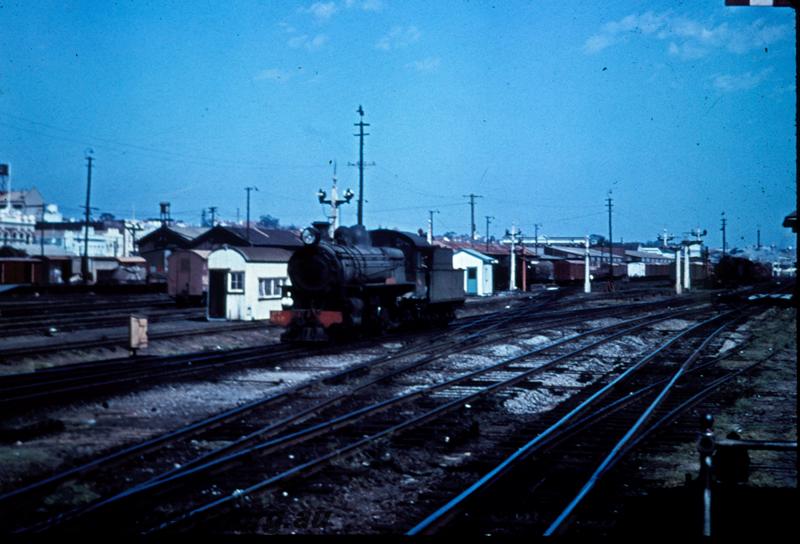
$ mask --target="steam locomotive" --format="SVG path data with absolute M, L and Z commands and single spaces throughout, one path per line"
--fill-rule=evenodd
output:
M 426 323 L 445 324 L 453 318 L 455 309 L 464 303 L 463 271 L 452 269 L 452 250 L 429 245 L 425 239 L 415 234 L 384 229 L 368 231 L 362 226 L 339 227 L 330 238 L 327 223 L 315 223 L 300 235 L 305 246 L 295 251 L 288 264 L 288 274 L 292 285 L 283 287 L 292 298 L 292 307 L 270 313 L 271 322 L 287 328 L 281 337 L 283 342 L 336 340 L 359 334 L 376 334 L 408 323 Z

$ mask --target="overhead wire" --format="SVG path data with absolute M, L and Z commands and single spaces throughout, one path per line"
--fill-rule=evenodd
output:
M 208 166 L 235 167 L 258 169 L 273 169 L 277 167 L 298 169 L 305 168 L 322 168 L 328 165 L 324 163 L 293 164 L 283 163 L 261 163 L 228 158 L 210 157 L 206 154 L 191 154 L 173 151 L 101 137 L 78 134 L 79 138 L 54 134 L 41 130 L 0 121 L 0 126 L 30 133 L 49 138 L 106 149 L 126 155 L 127 151 L 121 151 L 114 148 L 125 148 L 137 152 L 152 154 L 151 158 L 162 160 L 180 162 L 189 162 Z M 40 122 L 0 111 L 0 117 L 5 117 L 17 121 L 45 128 L 51 131 L 63 132 L 74 135 L 75 131 Z

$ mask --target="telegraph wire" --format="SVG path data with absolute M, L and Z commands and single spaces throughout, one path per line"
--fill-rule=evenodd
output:
M 214 165 L 230 167 L 238 167 L 260 169 L 273 169 L 278 166 L 290 168 L 322 168 L 328 166 L 323 163 L 302 165 L 296 164 L 274 163 L 259 163 L 237 160 L 195 155 L 150 147 L 106 138 L 83 135 L 79 135 L 80 139 L 67 136 L 53 134 L 27 127 L 11 124 L 0 120 L 0 125 L 11 129 L 23 131 L 41 136 L 65 141 L 82 145 L 94 145 L 95 147 L 108 149 L 124 155 L 127 151 L 114 148 L 129 148 L 137 152 L 156 154 L 157 159 L 180 162 L 187 162 L 204 165 Z M 13 115 L 0 111 L 0 116 L 47 128 L 47 129 L 74 134 L 74 130 L 66 129 Z
M 415 206 L 403 207 L 387 209 L 378 209 L 372 211 L 376 212 L 388 212 L 403 211 L 423 209 L 429 209 L 431 205 L 427 204 L 428 205 Z M 460 207 L 464 205 L 463 201 L 458 203 L 442 204 L 436 204 L 437 207 Z

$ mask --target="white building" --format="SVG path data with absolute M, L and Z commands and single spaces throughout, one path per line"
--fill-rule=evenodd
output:
M 467 248 L 462 248 L 454 252 L 453 257 L 453 268 L 464 270 L 464 290 L 467 295 L 474 295 L 483 296 L 493 294 L 493 266 L 499 262 L 497 260 L 475 250 Z
M 34 254 L 32 249 L 40 243 L 40 232 L 37 225 L 38 221 L 61 221 L 62 217 L 55 204 L 45 204 L 41 194 L 36 188 L 13 191 L 6 191 L 5 188 L 0 188 L 0 246 L 10 246 Z M 37 248 L 35 254 L 41 251 Z
M 4 187 L 0 187 L 0 246 L 8 246 L 25 251 L 29 255 L 57 255 L 82 256 L 84 252 L 84 240 L 87 236 L 87 230 L 82 220 L 65 220 L 56 204 L 46 204 L 41 194 L 36 188 L 11 191 L 6 191 Z M 101 220 L 90 221 L 88 230 L 88 257 L 130 257 L 136 252 L 136 241 L 159 226 L 160 222 L 130 220 L 118 220 L 101 216 Z
M 27 245 L 36 243 L 38 239 L 36 229 L 36 217 L 12 208 L 0 207 L 0 246 L 10 246 L 19 249 L 24 249 Z
M 103 221 L 90 221 L 88 228 L 88 257 L 128 257 L 134 255 L 136 248 L 134 241 L 155 228 L 140 221 L 116 220 L 105 220 Z M 87 233 L 87 229 L 83 221 L 74 221 L 67 221 L 38 223 L 37 228 L 37 236 L 44 236 L 44 255 L 67 255 L 82 256 L 84 252 L 84 243 Z M 26 249 L 29 254 L 39 254 L 40 248 L 35 244 L 32 248 Z
M 208 256 L 208 294 L 207 319 L 246 320 L 269 320 L 270 310 L 282 310 L 282 286 L 289 283 L 287 268 L 291 252 L 285 249 L 265 247 L 225 247 L 210 252 Z

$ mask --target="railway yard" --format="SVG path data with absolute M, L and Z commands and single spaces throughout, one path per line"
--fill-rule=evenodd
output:
M 797 208 L 796 0 L 722 0 L 699 2 L 584 2 L 578 10 L 563 2 L 397 2 L 389 0 L 296 0 L 287 2 L 14 2 L 1 4 L 0 171 L 0 541 L 64 538 L 376 537 L 382 539 L 448 539 L 723 540 L 774 541 L 796 532 L 797 492 Z
M 278 327 L 259 322 L 208 322 L 200 307 L 177 307 L 166 295 L 92 296 L 49 295 L 0 300 L 0 530 L 6 534 L 93 532 L 154 535 L 185 531 L 231 534 L 323 534 L 566 535 L 601 537 L 649 533 L 688 537 L 702 535 L 704 505 L 698 436 L 705 430 L 718 440 L 734 438 L 778 444 L 769 451 L 749 450 L 744 478 L 713 481 L 710 524 L 714 535 L 779 535 L 791 525 L 796 495 L 796 309 L 782 298 L 753 298 L 754 294 L 789 292 L 789 283 L 724 291 L 700 289 L 676 297 L 669 286 L 624 284 L 616 292 L 584 294 L 570 287 L 469 299 L 449 327 L 405 331 L 333 345 L 280 344 Z M 127 319 L 132 313 L 149 317 L 150 346 L 132 358 L 126 349 Z M 730 457 L 714 456 L 722 470 L 731 468 Z

